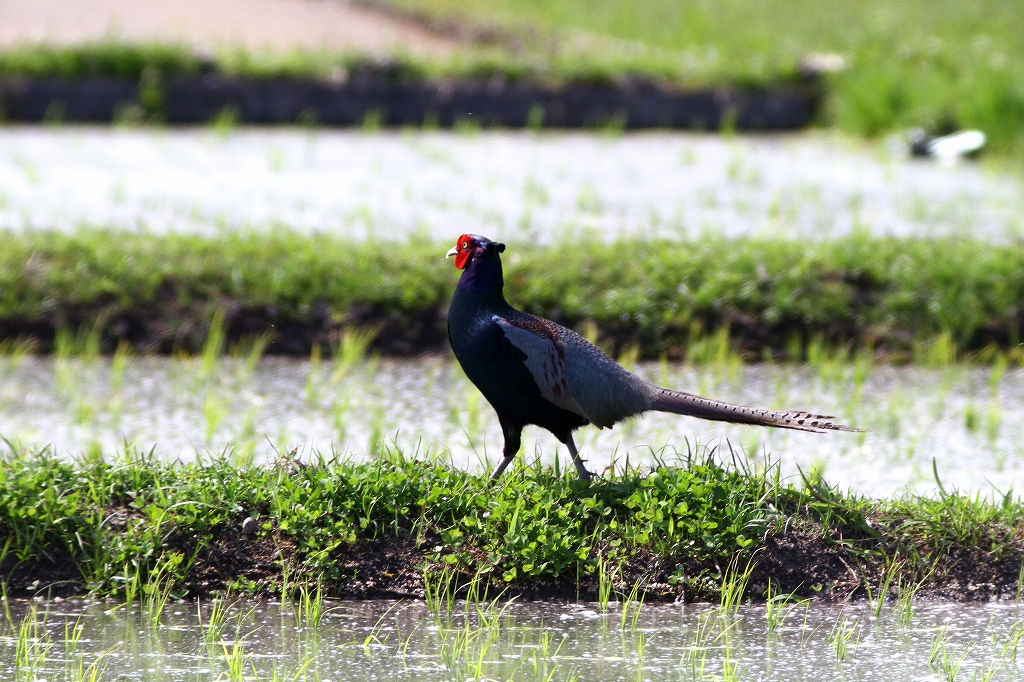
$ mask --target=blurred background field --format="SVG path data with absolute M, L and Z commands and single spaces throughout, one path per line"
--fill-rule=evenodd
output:
M 822 120 L 854 133 L 874 136 L 901 126 L 917 125 L 941 131 L 970 127 L 985 130 L 997 148 L 1019 150 L 1024 141 L 1024 41 L 1020 40 L 1019 27 L 1024 25 L 1024 6 L 1013 0 L 984 0 L 975 2 L 913 0 L 904 2 L 844 0 L 837 2 L 771 0 L 767 2 L 740 0 L 685 2 L 653 0 L 638 3 L 627 0 L 526 0 L 394 0 L 393 4 L 432 16 L 447 16 L 521 29 L 537 39 L 538 49 L 618 64 L 623 71 L 635 70 L 690 82 L 743 82 L 757 85 L 796 78 L 809 56 L 829 53 L 839 56 L 846 66 L 828 78 L 828 104 Z
M 610 81 L 636 74 L 689 87 L 727 84 L 760 87 L 799 80 L 810 69 L 825 70 L 824 101 L 818 123 L 859 135 L 875 136 L 917 125 L 937 134 L 971 127 L 985 131 L 993 150 L 1005 158 L 1019 158 L 1024 136 L 1024 44 L 1016 33 L 1024 21 L 1024 7 L 1011 0 L 911 2 L 691 2 L 603 0 L 593 3 L 574 0 L 511 2 L 500 0 L 402 0 L 347 3 L 327 0 L 263 0 L 249 12 L 231 0 L 203 3 L 124 2 L 120 0 L 76 0 L 59 4 L 48 1 L 0 4 L 0 39 L 7 48 L 0 60 L 0 73 L 139 73 L 147 59 L 166 69 L 193 69 L 196 54 L 231 73 L 309 73 L 329 77 L 354 59 L 386 59 L 410 75 L 529 78 L 563 81 Z M 141 58 L 113 45 L 172 45 L 180 54 L 172 59 L 164 49 Z

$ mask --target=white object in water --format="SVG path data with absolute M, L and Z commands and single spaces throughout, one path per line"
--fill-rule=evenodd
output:
M 980 130 L 967 130 L 944 136 L 929 139 L 920 133 L 916 134 L 917 140 L 912 134 L 912 151 L 916 154 L 936 157 L 945 163 L 950 163 L 959 158 L 979 150 L 986 143 L 986 135 Z

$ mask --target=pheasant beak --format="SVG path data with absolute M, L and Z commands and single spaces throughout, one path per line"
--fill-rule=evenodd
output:
M 459 251 L 459 249 L 457 246 L 452 248 L 446 253 L 446 260 L 449 258 L 457 255 Z

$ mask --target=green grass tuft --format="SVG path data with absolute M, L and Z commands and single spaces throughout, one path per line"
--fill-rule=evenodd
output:
M 937 353 L 952 359 L 977 350 L 979 359 L 1002 362 L 1021 358 L 1018 346 L 1024 330 L 1024 250 L 1017 244 L 995 244 L 959 238 L 877 238 L 860 234 L 822 242 L 706 236 L 671 242 L 632 238 L 609 242 L 581 240 L 544 246 L 511 243 L 506 266 L 506 293 L 511 303 L 595 336 L 614 353 L 697 360 L 736 354 L 751 361 L 765 357 L 813 358 L 821 365 L 831 348 L 866 349 L 886 356 L 932 363 Z M 375 329 L 375 348 L 402 353 L 440 350 L 445 344 L 444 314 L 459 273 L 442 257 L 448 245 L 415 239 L 387 244 L 285 230 L 243 231 L 206 236 L 83 229 L 73 232 L 6 232 L 0 259 L 0 328 L 8 338 L 36 339 L 40 349 L 63 348 L 74 338 L 112 353 L 123 340 L 146 352 L 201 351 L 214 317 L 221 312 L 229 346 L 255 330 L 273 332 L 267 351 L 308 354 L 311 344 L 344 347 L 346 327 Z
M 841 493 L 820 483 L 801 485 L 720 465 L 709 457 L 686 457 L 675 464 L 609 474 L 588 485 L 569 474 L 534 466 L 518 467 L 500 482 L 434 462 L 414 461 L 392 450 L 373 461 L 313 461 L 309 466 L 232 466 L 225 458 L 189 463 L 163 461 L 133 452 L 109 461 L 95 456 L 72 463 L 43 453 L 14 452 L 0 460 L 0 536 L 5 538 L 4 574 L 22 591 L 38 569 L 54 561 L 65 564 L 58 589 L 141 599 L 154 620 L 168 598 L 233 588 L 261 594 L 284 593 L 289 584 L 318 585 L 316 594 L 337 594 L 370 567 L 351 568 L 351 557 L 367 554 L 373 546 L 411 545 L 407 569 L 418 576 L 444 575 L 434 592 L 475 579 L 520 590 L 548 583 L 596 595 L 604 565 L 619 566 L 639 598 L 653 583 L 692 597 L 713 596 L 742 565 L 747 593 L 757 597 L 768 590 L 758 566 L 778 560 L 771 538 L 799 532 L 813 539 L 815 551 L 844 553 L 846 563 L 833 578 L 848 580 L 851 562 L 864 571 L 864 585 L 875 585 L 886 564 L 899 566 L 900 581 L 928 588 L 954 574 L 963 580 L 962 558 L 971 554 L 991 579 L 1012 594 L 1020 565 L 1023 504 L 1013 497 L 993 500 L 944 492 L 937 499 L 909 497 L 882 503 Z M 817 567 L 794 577 L 792 569 L 775 577 L 775 589 L 807 595 L 835 588 Z M 249 574 L 249 562 L 235 574 L 221 562 L 225 546 L 257 556 L 271 547 L 279 569 L 269 574 Z M 260 526 L 245 546 L 237 544 L 242 518 L 252 515 Z M 991 571 L 1004 564 L 1010 568 L 993 578 Z M 30 589 L 46 591 L 49 586 L 36 581 Z

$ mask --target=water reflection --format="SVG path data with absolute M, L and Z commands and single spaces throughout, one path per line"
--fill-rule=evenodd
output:
M 171 602 L 155 621 L 144 609 L 72 600 L 64 603 L 8 601 L 8 619 L 0 639 L 0 676 L 4 679 L 88 679 L 92 669 L 104 680 L 369 680 L 700 680 L 757 679 L 817 680 L 1019 679 L 1018 650 L 1024 623 L 1019 605 L 1007 603 L 968 605 L 931 602 L 910 603 L 910 618 L 902 618 L 890 602 L 875 612 L 872 604 L 788 604 L 770 618 L 765 606 L 745 605 L 732 612 L 705 605 L 628 605 L 612 604 L 605 614 L 597 604 L 457 602 L 432 613 L 424 602 L 326 602 L 323 617 L 314 625 L 292 604 L 247 601 Z

